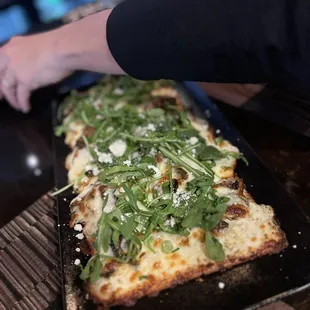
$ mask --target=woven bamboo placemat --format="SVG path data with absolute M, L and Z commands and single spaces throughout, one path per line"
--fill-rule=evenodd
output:
M 61 279 L 59 261 L 57 222 L 57 214 L 55 201 L 46 194 L 0 230 L 0 310 L 28 310 L 61 309 Z M 282 302 L 277 302 L 260 310 L 288 310 L 293 309 Z
M 61 289 L 61 284 L 59 268 L 59 262 L 56 208 L 53 199 L 46 195 L 41 198 L 0 230 L 0 309 L 37 310 L 41 310 L 50 307 L 57 307 L 56 302 L 58 301 Z

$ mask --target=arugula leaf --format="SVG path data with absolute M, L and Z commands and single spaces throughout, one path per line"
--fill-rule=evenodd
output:
M 172 152 L 165 148 L 160 146 L 159 149 L 162 153 L 164 155 L 174 163 L 177 165 L 178 165 L 193 173 L 195 176 L 199 176 L 203 174 L 203 173 L 193 168 L 188 164 L 184 161 L 179 158 L 178 156 L 179 155 Z
M 143 156 L 143 157 L 140 161 L 140 163 L 145 163 L 151 165 L 155 165 L 156 163 L 156 161 L 154 157 L 148 156 Z
M 87 264 L 82 271 L 80 275 L 81 280 L 85 280 L 89 278 L 92 283 L 98 280 L 100 276 L 100 272 L 102 265 L 100 259 L 101 246 L 102 247 L 104 251 L 109 249 L 106 248 L 109 246 L 109 239 L 108 241 L 106 240 L 109 233 L 107 230 L 109 228 L 105 223 L 105 214 L 103 211 L 101 217 L 99 220 L 97 226 L 98 224 L 98 230 L 97 234 L 96 243 L 95 242 L 97 254 L 90 259 Z M 107 198 L 103 201 L 102 210 L 103 210 L 106 204 L 107 200 Z M 107 247 L 106 243 L 108 243 Z
M 111 228 L 103 221 L 103 224 L 100 225 L 104 225 L 104 228 L 102 230 L 102 236 L 101 234 L 100 238 L 102 241 L 102 248 L 104 252 L 108 252 L 110 243 Z
M 65 125 L 60 125 L 56 127 L 55 130 L 55 134 L 58 138 L 59 137 L 63 134 L 68 130 L 68 127 Z
M 129 203 L 133 208 L 136 211 L 138 211 L 137 201 L 136 196 L 135 196 L 133 191 L 125 184 L 122 184 L 122 186 L 127 195 L 129 202 Z
M 225 255 L 222 244 L 209 232 L 207 230 L 205 233 L 205 249 L 207 254 L 209 258 L 215 261 L 224 261 L 225 257 Z
M 93 283 L 97 281 L 100 277 L 101 266 L 100 258 L 98 254 L 96 254 L 96 255 L 90 258 L 86 265 L 82 270 L 79 277 L 80 277 L 81 280 L 85 281 L 89 279 L 91 283 Z
M 221 136 L 219 136 L 215 138 L 215 143 L 216 145 L 220 145 L 223 141 L 223 137 Z
M 216 148 L 212 146 L 206 145 L 202 145 L 196 148 L 196 150 L 197 158 L 201 161 L 212 160 L 216 160 L 221 159 L 226 157 L 225 153 L 222 152 Z
M 96 158 L 97 160 L 97 155 L 93 149 L 91 148 L 90 147 L 87 139 L 83 134 L 82 138 L 84 142 L 89 153 L 90 155 L 91 153 L 92 158 Z
M 150 234 L 146 240 L 144 240 L 144 244 L 151 252 L 156 253 L 154 249 L 152 248 L 151 243 L 152 243 L 154 239 L 155 238 L 151 235 Z
M 179 129 L 178 132 L 177 137 L 181 139 L 188 139 L 192 137 L 197 137 L 198 133 L 194 128 L 188 128 L 184 129 Z
M 203 215 L 200 207 L 192 207 L 182 221 L 181 224 L 184 228 L 189 228 L 200 227 L 202 224 L 202 217 Z
M 170 240 L 166 240 L 162 243 L 161 248 L 162 252 L 165 253 L 172 253 L 174 251 L 172 242 Z
M 132 180 L 136 178 L 141 177 L 141 175 L 143 175 L 141 171 L 133 171 L 131 172 L 126 172 L 115 175 L 117 176 L 112 176 L 106 177 L 106 180 L 108 180 L 112 183 L 115 184 L 120 185 L 127 182 L 127 181 Z
M 125 222 L 121 225 L 121 233 L 125 239 L 130 240 L 133 232 L 134 230 L 135 223 L 134 222 L 134 218 L 132 217 L 128 217 Z
M 89 279 L 90 276 L 92 272 L 93 266 L 94 268 L 94 263 L 98 255 L 94 255 L 96 256 L 91 257 L 88 261 L 86 265 L 82 270 L 80 274 L 80 279 L 85 281 L 85 280 Z
M 148 276 L 146 275 L 141 275 L 139 278 L 139 280 L 143 280 L 148 279 Z
M 135 171 L 138 169 L 135 167 L 133 167 L 125 165 L 123 166 L 114 166 L 108 169 L 105 169 L 104 174 L 106 177 L 111 176 L 118 173 L 133 171 Z
M 91 283 L 93 283 L 100 279 L 100 273 L 102 266 L 99 255 L 96 255 L 96 259 L 90 275 L 89 278 Z
M 119 241 L 120 235 L 119 231 L 117 230 L 113 230 L 112 236 L 112 240 L 115 246 L 116 245 L 117 245 Z
M 248 161 L 244 155 L 242 154 L 244 153 L 230 152 L 226 152 L 227 155 L 237 159 L 241 159 L 247 166 L 249 165 Z
M 159 108 L 155 108 L 148 110 L 146 114 L 150 117 L 156 119 L 163 119 L 165 116 L 165 111 L 163 109 Z
M 209 231 L 215 228 L 216 227 L 223 217 L 224 213 L 220 212 L 218 213 L 209 214 L 205 216 L 204 215 L 203 223 L 204 221 L 203 226 L 206 231 Z
M 187 190 L 192 192 L 193 193 L 198 194 L 201 192 L 207 193 L 210 188 L 212 188 L 212 187 L 214 183 L 213 179 L 204 177 L 198 177 L 194 179 L 187 183 Z

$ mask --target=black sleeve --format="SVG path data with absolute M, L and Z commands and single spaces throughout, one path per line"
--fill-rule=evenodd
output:
M 139 79 L 155 79 L 164 78 L 182 80 L 221 82 L 257 83 L 266 82 L 286 83 L 310 86 L 310 0 L 127 0 L 115 8 L 110 15 L 107 26 L 107 38 L 109 47 L 113 56 L 125 72 Z

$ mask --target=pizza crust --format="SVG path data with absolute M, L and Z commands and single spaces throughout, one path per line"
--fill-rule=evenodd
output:
M 235 158 L 230 156 L 216 161 L 216 166 L 212 168 L 215 173 L 215 188 L 218 196 L 225 196 L 230 198 L 227 210 L 222 220 L 212 233 L 222 244 L 226 257 L 223 262 L 216 262 L 208 258 L 205 253 L 205 232 L 200 228 L 193 228 L 188 237 L 153 231 L 154 240 L 152 244 L 155 254 L 143 245 L 136 264 L 120 263 L 107 259 L 102 261 L 103 267 L 101 271 L 102 277 L 94 283 L 86 283 L 87 289 L 94 301 L 107 307 L 118 305 L 133 305 L 140 297 L 157 295 L 161 290 L 170 288 L 200 276 L 223 270 L 264 255 L 277 253 L 287 246 L 287 240 L 276 221 L 273 209 L 269 206 L 256 204 L 252 197 L 245 189 L 243 182 L 233 173 L 237 163 Z M 82 136 L 92 134 L 82 122 L 70 122 L 70 114 L 66 119 L 68 127 L 65 141 L 73 151 L 67 156 L 65 165 L 68 170 L 68 176 L 69 182 L 75 182 L 74 189 L 80 194 L 70 204 L 72 216 L 70 226 L 80 223 L 84 226 L 83 232 L 88 241 L 91 253 L 96 254 L 93 245 L 93 236 L 96 231 L 97 223 L 102 213 L 101 206 L 104 192 L 108 190 L 106 186 L 97 182 L 97 176 L 84 176 L 86 167 L 91 160 L 91 156 L 81 141 Z M 224 151 L 239 153 L 238 149 L 225 139 L 218 146 L 215 142 L 215 136 L 213 131 L 205 120 L 189 115 L 190 120 L 193 126 L 205 140 L 207 144 Z M 173 253 L 166 254 L 162 252 L 161 245 L 164 240 L 170 240 L 177 251 Z M 171 96 L 178 96 L 174 89 L 165 88 L 153 93 L 158 95 Z M 167 168 L 162 161 L 157 167 L 162 174 Z M 183 186 L 193 178 L 188 171 L 188 180 L 183 182 Z M 150 108 L 146 104 L 145 109 Z

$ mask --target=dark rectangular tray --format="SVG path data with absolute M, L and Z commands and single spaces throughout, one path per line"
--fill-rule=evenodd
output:
M 214 128 L 220 130 L 221 135 L 239 148 L 244 154 L 250 163 L 248 167 L 239 161 L 236 171 L 244 180 L 248 190 L 257 202 L 272 205 L 289 242 L 289 247 L 282 253 L 257 259 L 251 262 L 234 267 L 233 269 L 203 277 L 203 281 L 192 281 L 169 290 L 164 291 L 156 297 L 140 299 L 133 309 L 164 309 L 210 309 L 214 310 L 233 309 L 255 309 L 266 304 L 285 297 L 310 287 L 310 225 L 299 206 L 292 200 L 279 183 L 264 166 L 251 148 L 234 128 L 229 123 L 215 105 L 201 90 L 195 83 L 185 82 L 180 84 L 187 97 L 186 102 L 202 112 Z M 77 246 L 81 247 L 79 240 L 75 238 L 76 232 L 67 226 L 70 220 L 69 203 L 73 196 L 70 190 L 58 196 L 58 205 L 63 282 L 63 293 L 64 309 L 75 309 L 68 306 L 68 300 L 73 301 L 74 297 L 69 297 L 69 291 L 79 296 L 78 304 L 82 305 L 80 309 L 97 309 L 92 302 L 85 300 L 82 281 L 77 278 L 80 268 L 74 265 L 74 260 L 78 258 L 85 264 L 86 260 L 85 255 L 75 251 Z M 63 137 L 54 137 L 56 186 L 59 188 L 67 184 L 66 171 L 64 167 L 64 160 L 69 151 L 63 141 Z M 57 102 L 54 106 L 54 117 L 56 125 L 56 110 Z M 219 288 L 220 281 L 225 284 L 224 290 Z M 117 309 L 129 309 L 125 307 L 117 307 Z

